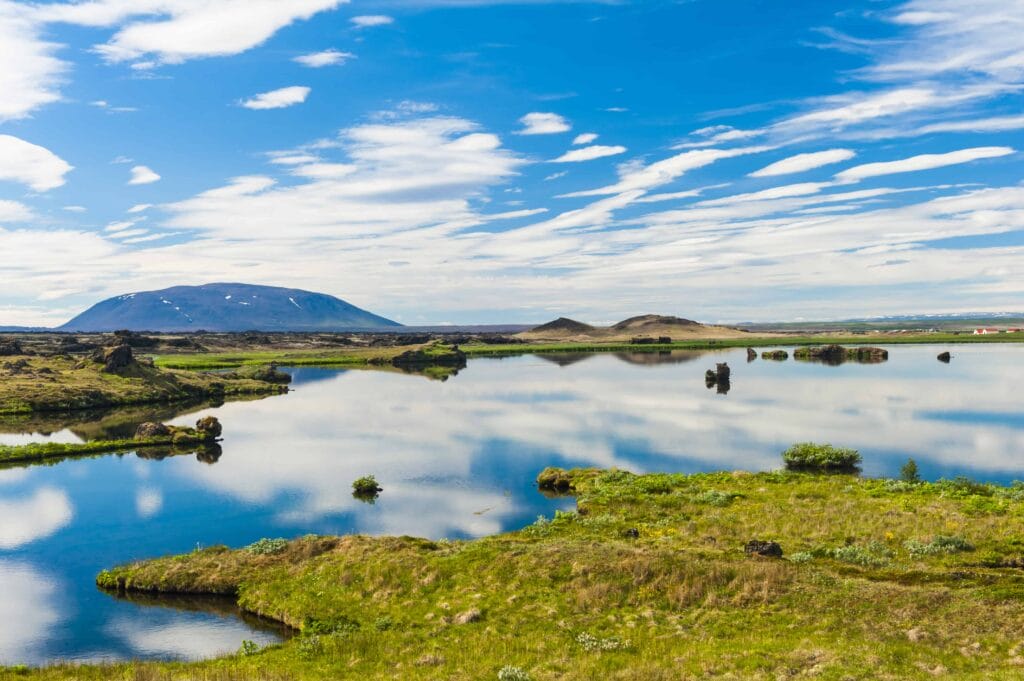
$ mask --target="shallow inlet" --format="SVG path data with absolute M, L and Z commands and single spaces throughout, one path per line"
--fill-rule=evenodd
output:
M 1024 477 L 1024 420 L 1017 405 L 1024 346 L 890 346 L 890 361 L 873 365 L 746 361 L 746 352 L 555 356 L 471 360 L 468 368 L 446 382 L 395 373 L 296 368 L 293 394 L 260 400 L 153 414 L 125 411 L 0 423 L 1 439 L 93 438 L 155 417 L 185 426 L 206 413 L 219 417 L 225 428 L 222 457 L 209 463 L 187 455 L 154 460 L 127 454 L 0 470 L 0 662 L 43 663 L 60 659 L 194 658 L 236 651 L 245 639 L 265 643 L 278 640 L 281 631 L 239 618 L 232 607 L 208 604 L 167 607 L 118 599 L 94 588 L 95 573 L 114 564 L 217 544 L 243 546 L 261 538 L 358 532 L 456 538 L 478 536 L 515 528 L 574 503 L 571 499 L 549 499 L 536 492 L 532 481 L 544 466 L 616 466 L 636 471 L 761 470 L 780 467 L 779 453 L 794 441 L 813 440 L 858 448 L 864 456 L 864 476 L 896 475 L 908 456 L 916 459 L 924 478 L 963 476 L 1002 482 Z M 351 497 L 352 480 L 373 473 L 385 489 L 373 506 Z M 724 361 L 733 369 L 727 395 L 705 387 L 704 372 Z M 935 358 L 945 348 L 955 355 L 948 366 Z

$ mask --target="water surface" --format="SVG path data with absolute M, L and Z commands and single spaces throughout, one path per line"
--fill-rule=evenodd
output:
M 472 360 L 468 368 L 446 382 L 392 372 L 299 368 L 290 395 L 212 407 L 140 409 L 63 417 L 0 420 L 0 442 L 90 439 L 133 431 L 137 422 L 158 418 L 184 425 L 210 413 L 224 423 L 223 455 L 215 461 L 188 455 L 146 460 L 130 454 L 0 470 L 0 663 L 40 663 L 58 659 L 197 658 L 237 650 L 242 640 L 277 641 L 282 632 L 239 617 L 230 604 L 180 600 L 167 607 L 153 607 L 151 600 L 119 600 L 93 586 L 96 572 L 117 563 L 223 543 L 237 548 L 260 538 L 355 532 L 465 538 L 514 529 L 573 501 L 543 498 L 532 485 L 538 471 L 548 465 L 618 467 L 636 471 L 766 470 L 779 467 L 781 450 L 796 441 L 811 440 L 858 448 L 865 457 L 864 475 L 894 475 L 910 455 L 929 479 L 962 475 L 1001 483 L 1024 477 L 1024 419 L 1020 406 L 1024 345 L 953 346 L 954 359 L 948 366 L 935 360 L 939 346 L 893 346 L 886 364 L 829 366 L 794 362 L 747 361 L 744 349 L 715 353 L 555 355 Z M 378 502 L 370 506 L 351 497 L 352 479 L 373 473 L 385 489 Z M 704 387 L 704 372 L 725 360 L 733 370 L 728 394 Z

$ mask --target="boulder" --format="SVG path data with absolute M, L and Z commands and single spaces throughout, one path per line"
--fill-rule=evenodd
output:
M 115 373 L 134 364 L 134 356 L 130 345 L 122 344 L 117 346 L 97 351 L 94 355 L 94 359 L 104 364 L 103 371 L 107 373 Z
M 783 361 L 789 358 L 788 352 L 784 350 L 776 350 L 772 351 L 763 351 L 761 357 L 766 360 Z
M 949 364 L 952 356 L 950 352 L 946 351 L 941 353 L 937 357 L 938 361 Z
M 172 431 L 169 427 L 161 423 L 153 422 L 146 422 L 138 426 L 134 438 L 137 440 L 145 440 L 157 438 L 165 438 L 171 436 Z
M 747 555 L 754 555 L 768 557 L 781 558 L 783 555 L 783 551 L 779 543 L 772 541 L 751 540 L 744 545 L 744 550 Z
M 196 429 L 203 438 L 207 440 L 215 440 L 221 436 L 223 428 L 219 421 L 216 417 L 208 416 L 197 421 L 196 425 Z
M 482 612 L 478 609 L 474 608 L 473 609 L 460 613 L 454 617 L 454 623 L 457 625 L 463 625 L 476 622 L 480 620 L 482 616 Z
M 751 362 L 757 359 L 757 353 L 755 349 L 747 347 L 746 351 L 747 355 L 747 362 Z

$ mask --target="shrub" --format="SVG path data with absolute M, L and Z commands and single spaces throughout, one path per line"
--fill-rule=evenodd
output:
M 950 554 L 974 550 L 974 546 L 965 539 L 958 536 L 951 536 L 937 535 L 928 543 L 912 540 L 905 541 L 904 546 L 913 557 L 918 558 L 937 555 Z
M 808 443 L 795 444 L 785 451 L 782 456 L 786 467 L 792 470 L 843 471 L 853 471 L 862 462 L 862 458 L 858 451 L 853 449 L 835 447 L 830 444 Z
M 358 499 L 373 501 L 383 492 L 383 488 L 377 482 L 377 478 L 372 475 L 365 475 L 352 482 L 352 496 Z
M 880 567 L 886 565 L 892 554 L 884 545 L 873 543 L 867 546 L 849 545 L 833 549 L 828 552 L 831 557 L 837 560 L 866 567 Z
M 799 564 L 807 563 L 813 560 L 814 557 L 812 553 L 808 552 L 799 552 L 791 554 L 787 559 L 791 562 Z
M 715 490 L 706 490 L 696 495 L 695 500 L 697 503 L 720 507 L 728 506 L 738 495 L 732 493 L 728 493 Z
M 992 487 L 988 485 L 974 481 L 969 478 L 963 476 L 959 476 L 951 480 L 940 480 L 936 485 L 946 492 L 956 496 L 992 496 L 994 492 Z
M 601 638 L 586 632 L 580 632 L 575 638 L 576 642 L 586 651 L 590 652 L 601 651 L 599 652 L 625 649 L 629 646 L 628 642 L 616 637 Z
M 913 458 L 908 458 L 907 462 L 900 468 L 900 480 L 909 483 L 917 483 L 921 481 L 917 465 Z
M 260 650 L 260 646 L 252 640 L 243 640 L 238 654 L 245 656 L 249 656 L 257 654 Z
M 374 626 L 377 631 L 387 631 L 393 627 L 393 620 L 388 616 L 382 616 L 375 619 Z
M 288 541 L 282 538 L 271 539 L 263 538 L 245 547 L 244 550 L 253 555 L 268 555 L 278 553 L 286 549 L 288 545 Z
M 531 678 L 527 672 L 521 668 L 509 665 L 506 665 L 499 670 L 497 675 L 498 681 L 530 681 Z

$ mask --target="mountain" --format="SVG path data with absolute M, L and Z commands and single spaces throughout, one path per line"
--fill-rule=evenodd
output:
M 94 332 L 127 329 L 139 331 L 172 332 L 201 330 L 223 332 L 250 331 L 317 331 L 394 330 L 402 325 L 361 309 L 333 296 L 301 290 L 233 283 L 216 283 L 200 286 L 182 286 L 156 291 L 124 294 L 101 302 L 59 327 L 59 331 Z

